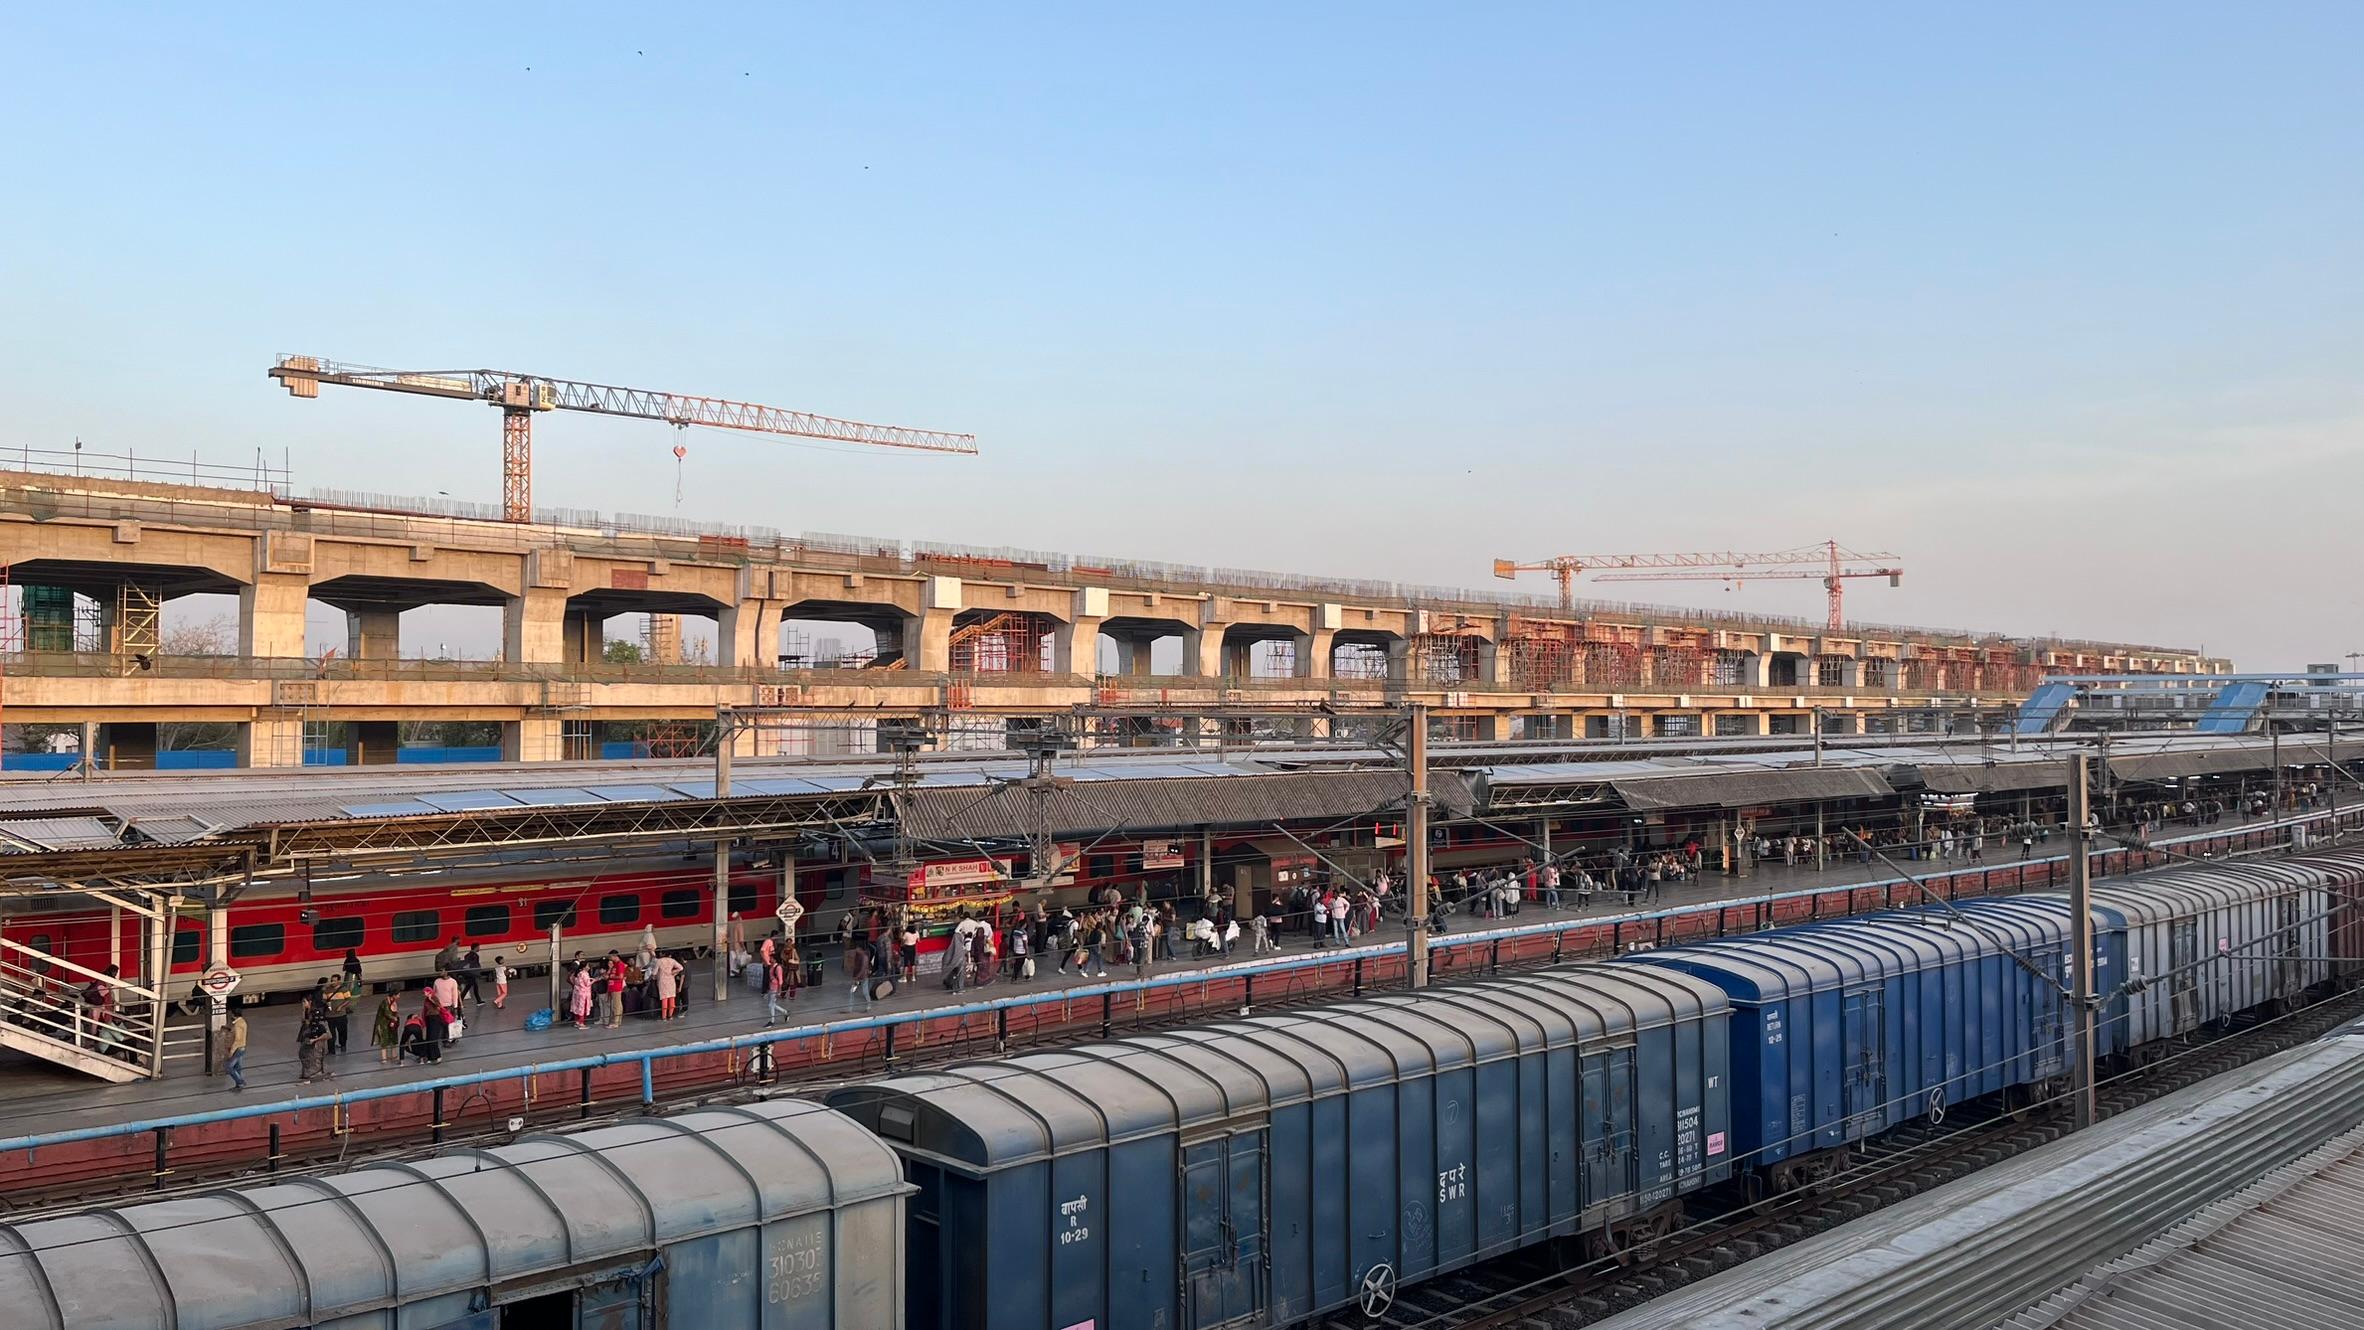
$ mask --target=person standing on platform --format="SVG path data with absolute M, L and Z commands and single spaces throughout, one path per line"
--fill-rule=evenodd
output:
M 392 987 L 388 986 L 382 995 L 373 1020 L 371 1043 L 379 1050 L 378 1055 L 381 1064 L 398 1062 L 400 1058 L 400 1032 L 401 1020 L 398 1002 Z
M 767 1014 L 765 1023 L 768 1027 L 785 1014 L 781 1002 L 786 983 L 784 966 L 767 940 L 764 949 L 765 959 L 758 962 L 763 968 L 764 986 Z
M 361 984 L 363 967 L 355 949 L 348 948 L 343 959 L 342 972 L 349 988 L 356 994 L 362 992 Z
M 326 1070 L 325 1060 L 332 1037 L 327 1018 L 325 1000 L 317 994 L 306 1000 L 300 1017 L 297 1036 L 300 1071 L 299 1083 L 309 1084 L 322 1079 L 333 1079 L 333 1074 Z
M 916 922 L 907 918 L 897 934 L 897 943 L 900 978 L 906 984 L 916 983 L 918 950 L 920 933 Z
M 606 1028 L 620 1028 L 626 1012 L 626 991 L 630 978 L 630 973 L 623 959 L 611 949 L 607 959 L 605 973 L 594 981 L 604 990 L 606 1001 Z
M 658 956 L 653 968 L 660 1009 L 660 1019 L 667 1021 L 675 1019 L 677 1013 L 678 991 L 680 978 L 684 971 L 682 963 L 669 954 Z
M 799 947 L 791 930 L 781 936 L 776 957 L 783 968 L 785 989 L 789 1001 L 793 1002 L 805 983 L 804 965 Z
M 233 1090 L 242 1091 L 247 1087 L 242 1068 L 249 1037 L 248 1023 L 242 1013 L 234 1006 L 224 1031 L 227 1051 L 224 1064 L 224 1071 L 231 1081 Z
M 611 1009 L 614 1004 L 610 988 L 610 978 L 620 970 L 611 953 L 610 959 L 605 962 L 595 962 L 592 971 L 592 1013 L 589 1023 L 604 1027 L 609 1024 Z
M 866 1008 L 871 1002 L 870 984 L 871 968 L 868 948 L 844 944 L 841 955 L 844 974 L 850 982 L 849 1007 L 857 1001 Z
M 497 1010 L 505 1009 L 505 1001 L 507 997 L 511 973 L 504 960 L 497 957 L 490 966 L 490 974 L 494 987 L 494 1005 Z
M 341 975 L 327 991 L 325 1006 L 326 1022 L 332 1036 L 329 1053 L 341 1055 L 349 1049 L 350 1020 L 356 1000 L 356 993 L 348 979 Z
M 578 1031 L 586 1029 L 594 1008 L 592 976 L 587 966 L 575 966 L 569 984 L 569 1010 Z

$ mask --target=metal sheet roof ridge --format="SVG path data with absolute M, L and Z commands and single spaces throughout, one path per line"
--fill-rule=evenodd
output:
M 1996 1326 L 1995 1330 L 2077 1330 L 2088 1321 L 2082 1314 L 2094 1299 L 2113 1296 L 2124 1289 L 2139 1289 L 2148 1275 L 2253 1216 L 2304 1183 L 2343 1162 L 2356 1162 L 2364 1153 L 2364 1126 L 2358 1126 L 2332 1139 L 2249 1185 L 2201 1209 L 2125 1255 L 2089 1270 L 2074 1281 Z M 2200 1330 L 2222 1325 L 2223 1308 L 2213 1308 L 2205 1316 L 2179 1320 L 2176 1324 Z M 2364 1242 L 2351 1247 L 2355 1255 L 2364 1256 Z M 2352 1273 L 2352 1267 L 2335 1273 L 2344 1278 Z M 2327 1320 L 2317 1323 L 2326 1326 L 2346 1324 Z M 2156 1307 L 2146 1309 L 2146 1315 L 2156 1315 Z M 2219 1247 L 2219 1258 L 2231 1257 Z

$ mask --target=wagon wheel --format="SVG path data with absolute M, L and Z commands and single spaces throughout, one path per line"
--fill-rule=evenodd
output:
M 1396 1276 L 1391 1264 L 1382 1263 L 1372 1267 L 1364 1274 L 1359 1291 L 1360 1306 L 1366 1316 L 1375 1319 L 1385 1315 L 1392 1307 L 1396 1294 Z

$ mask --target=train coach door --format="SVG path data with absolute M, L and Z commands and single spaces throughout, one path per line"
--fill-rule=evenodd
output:
M 1844 1109 L 1852 1134 L 1876 1128 L 1886 1093 L 1886 1036 L 1883 989 L 1873 988 L 1843 995 Z
M 1183 1330 L 1202 1330 L 1260 1321 L 1266 1299 L 1266 1229 L 1265 1130 L 1256 1129 L 1185 1145 L 1182 1160 Z
M 1633 1047 L 1626 1046 L 1583 1057 L 1581 1067 L 1582 1128 L 1585 1169 L 1582 1205 L 1589 1208 L 1615 1198 L 1631 1196 L 1636 1190 L 1633 1103 Z

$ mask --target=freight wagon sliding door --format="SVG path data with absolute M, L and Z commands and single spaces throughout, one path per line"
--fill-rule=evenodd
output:
M 2052 982 L 2031 981 L 2026 987 L 2033 995 L 2030 1029 L 2031 1048 L 2035 1059 L 2034 1076 L 2041 1080 L 2065 1071 L 2067 1061 L 2065 1044 L 2064 999 L 2061 987 L 2063 950 L 2059 948 L 2040 947 L 2033 950 L 2031 961 L 2037 972 Z
M 1881 1112 L 1886 1100 L 1887 1037 L 1883 989 L 1873 988 L 1842 995 L 1843 1046 L 1845 1062 L 1843 1095 L 1849 1138 L 1860 1136 L 1882 1126 Z
M 1585 1169 L 1583 1204 L 1588 1209 L 1618 1198 L 1630 1198 L 1636 1189 L 1633 1101 L 1633 1046 L 1624 1046 L 1582 1058 L 1581 1089 Z
M 1260 1320 L 1265 1300 L 1266 1242 L 1265 1131 L 1260 1129 L 1185 1145 L 1182 1156 L 1183 1330 L 1203 1330 Z

